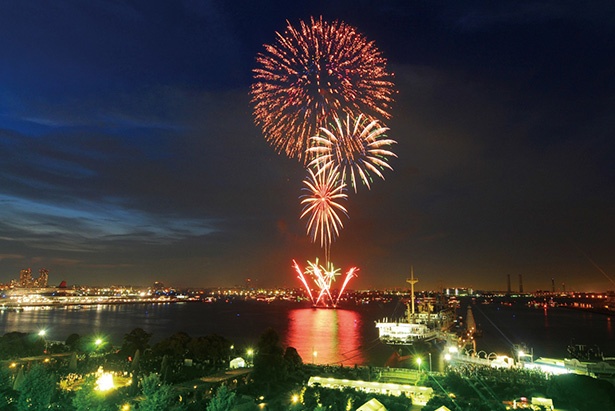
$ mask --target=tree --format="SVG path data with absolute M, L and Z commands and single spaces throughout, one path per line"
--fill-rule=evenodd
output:
M 68 367 L 71 372 L 75 372 L 77 369 L 77 367 L 78 365 L 76 352 L 73 351 L 70 356 L 69 365 Z
M 602 409 L 615 409 L 615 388 L 608 381 L 596 379 L 588 376 L 572 374 L 565 374 L 552 377 L 549 383 L 547 394 L 557 400 L 565 402 L 582 411 Z
M 178 332 L 163 340 L 156 344 L 153 348 L 153 352 L 158 355 L 167 355 L 173 358 L 177 358 L 181 359 L 185 358 L 186 354 L 188 350 L 188 345 L 192 339 L 187 333 L 183 332 Z
M 217 367 L 217 365 L 226 363 L 229 359 L 231 353 L 230 350 L 231 343 L 224 338 L 215 334 L 214 334 L 203 337 L 199 337 L 191 340 L 188 346 L 189 353 L 197 360 L 210 363 Z
M 262 385 L 266 390 L 268 394 L 271 390 L 272 386 L 277 387 L 282 383 L 286 382 L 287 372 L 283 355 L 284 350 L 281 345 L 280 338 L 276 331 L 269 327 L 261 336 L 257 345 L 258 349 L 254 359 L 254 379 L 256 383 Z
M 236 394 L 232 391 L 227 388 L 226 385 L 221 385 L 216 392 L 215 396 L 211 400 L 206 409 L 208 411 L 227 411 L 233 409 L 236 401 Z
M 116 409 L 116 407 L 111 408 L 112 406 L 111 402 L 104 393 L 99 392 L 96 388 L 96 377 L 93 375 L 88 375 L 84 380 L 76 391 L 72 400 L 72 404 L 76 411 L 105 411 L 111 409 Z
M 72 406 L 78 411 L 104 411 L 117 410 L 126 399 L 125 390 L 119 389 L 111 390 L 102 392 L 98 389 L 95 375 L 89 375 L 83 380 L 72 399 Z M 66 409 L 65 406 L 60 409 Z
M 303 360 L 294 347 L 287 347 L 284 354 L 284 360 L 286 365 L 289 372 L 293 373 L 301 369 L 303 364 Z
M 173 402 L 174 398 L 173 390 L 171 385 L 162 382 L 158 374 L 153 373 L 144 377 L 141 381 L 142 390 L 144 398 L 139 405 L 139 410 L 150 411 L 163 411 L 168 410 Z
M 80 335 L 76 333 L 74 333 L 69 335 L 65 341 L 65 345 L 72 351 L 78 351 L 82 348 L 81 347 L 82 340 Z
M 14 384 L 13 377 L 13 370 L 8 368 L 2 367 L 0 370 L 0 410 L 11 409 L 10 404 L 14 403 L 17 398 L 19 394 L 13 388 Z M 22 372 L 22 379 L 23 377 L 23 370 Z
M 45 343 L 43 339 L 37 335 L 39 334 L 15 332 L 11 332 L 3 335 L 0 339 L 0 358 L 6 359 L 11 358 L 16 358 L 42 354 L 45 347 Z
M 152 334 L 146 332 L 141 328 L 136 328 L 127 334 L 125 334 L 121 350 L 122 353 L 127 356 L 132 355 L 138 350 L 144 352 L 149 346 L 149 342 Z
M 40 410 L 48 408 L 51 404 L 52 397 L 55 391 L 55 376 L 51 375 L 42 365 L 36 364 L 31 367 L 30 371 L 25 374 L 23 381 L 20 385 L 19 389 L 20 393 L 17 403 L 17 410 Z

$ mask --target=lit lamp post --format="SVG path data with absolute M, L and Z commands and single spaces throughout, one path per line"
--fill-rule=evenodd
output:
M 101 356 L 100 351 L 105 342 L 102 338 L 98 337 L 94 340 L 93 345 L 94 345 L 93 350 L 93 356 Z
M 46 355 L 47 351 L 47 341 L 45 337 L 46 335 L 46 330 L 42 329 L 38 332 L 38 336 L 43 340 L 44 344 L 44 352 Z
M 315 364 L 316 359 L 317 355 L 317 351 L 315 350 L 313 350 L 312 355 L 313 360 L 313 364 Z
M 418 369 L 420 373 L 422 360 L 420 357 L 416 359 L 416 361 L 418 368 Z
M 247 352 L 248 360 L 248 364 L 251 365 L 252 365 L 252 357 L 254 353 L 252 349 L 248 349 Z
M 432 356 L 431 352 L 428 353 L 429 357 L 429 371 L 431 374 L 432 370 Z

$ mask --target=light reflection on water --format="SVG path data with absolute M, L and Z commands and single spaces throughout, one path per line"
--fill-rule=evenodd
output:
M 304 308 L 289 310 L 288 315 L 288 329 L 285 342 L 287 346 L 294 347 L 305 362 L 351 365 L 365 363 L 365 359 L 361 349 L 362 331 L 362 318 L 359 312 L 341 309 L 325 309 Z

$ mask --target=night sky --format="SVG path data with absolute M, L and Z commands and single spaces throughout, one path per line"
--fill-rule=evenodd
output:
M 299 287 L 291 266 L 293 258 L 302 265 L 323 255 L 320 247 L 307 237 L 299 197 L 306 172 L 299 162 L 275 153 L 253 121 L 249 92 L 256 55 L 275 40 L 275 32 L 314 16 L 345 21 L 373 41 L 387 59 L 397 88 L 388 135 L 397 141 L 391 170 L 369 190 L 349 193 L 348 220 L 331 250 L 333 264 L 344 271 L 355 264 L 360 270 L 350 289 L 405 287 L 412 266 L 420 281 L 416 288 L 457 287 L 505 290 L 508 274 L 516 291 L 521 273 L 525 291 L 550 290 L 552 277 L 558 290 L 601 291 L 615 288 L 615 6 L 611 0 L 579 1 L 506 2 L 381 0 L 323 1 L 105 1 L 25 1 L 4 1 L 0 6 L 0 283 L 18 277 L 22 268 L 49 269 L 51 284 L 148 285 L 158 280 L 170 285 L 202 287 L 243 285 L 248 277 L 255 285 Z

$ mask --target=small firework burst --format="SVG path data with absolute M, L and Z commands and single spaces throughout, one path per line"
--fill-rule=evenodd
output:
M 331 244 L 338 235 L 343 225 L 340 214 L 347 215 L 347 209 L 337 201 L 346 200 L 345 185 L 340 179 L 338 169 L 334 166 L 314 172 L 311 168 L 308 171 L 308 176 L 304 182 L 305 186 L 304 188 L 309 194 L 302 196 L 301 204 L 304 206 L 300 219 L 308 215 L 307 231 L 314 243 L 319 237 L 321 247 L 324 249 L 327 256 Z
M 384 179 L 381 170 L 386 169 L 392 170 L 387 158 L 397 156 L 388 148 L 397 142 L 388 138 L 385 133 L 390 129 L 380 125 L 377 120 L 371 120 L 361 114 L 355 119 L 348 113 L 344 121 L 336 116 L 331 128 L 320 127 L 320 135 L 312 137 L 313 144 L 308 150 L 314 158 L 308 165 L 322 168 L 337 167 L 341 172 L 341 179 L 357 191 L 358 182 L 362 182 L 369 190 L 373 174 Z

